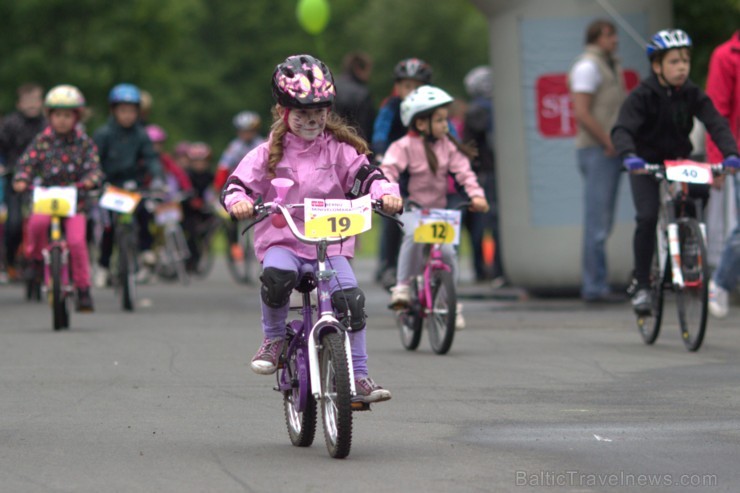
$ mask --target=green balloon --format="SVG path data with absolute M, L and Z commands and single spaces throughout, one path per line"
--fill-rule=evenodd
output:
M 330 15 L 330 8 L 327 0 L 299 0 L 296 12 L 297 18 L 300 24 L 307 33 L 314 35 L 320 34 L 325 28 L 328 23 Z

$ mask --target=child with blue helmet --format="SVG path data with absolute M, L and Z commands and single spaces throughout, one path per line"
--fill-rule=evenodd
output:
M 659 209 L 659 183 L 652 175 L 635 173 L 643 169 L 646 163 L 662 163 L 666 160 L 688 158 L 693 149 L 689 137 L 695 116 L 703 123 L 725 158 L 723 163 L 726 168 L 739 168 L 738 148 L 726 120 L 720 115 L 707 95 L 689 79 L 690 60 L 692 41 L 683 30 L 660 30 L 651 39 L 645 49 L 653 71 L 627 98 L 620 109 L 618 119 L 611 133 L 613 144 L 624 165 L 630 172 L 630 182 L 637 222 L 633 241 L 634 261 L 634 278 L 632 290 L 632 307 L 639 316 L 651 313 L 650 269 L 656 238 L 655 233 Z M 708 186 L 691 186 L 691 193 L 704 201 L 708 200 Z

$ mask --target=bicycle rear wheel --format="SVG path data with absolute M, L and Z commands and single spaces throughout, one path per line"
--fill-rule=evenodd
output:
M 656 248 L 653 258 L 650 277 L 651 281 L 652 307 L 650 316 L 638 316 L 637 320 L 638 328 L 645 344 L 651 345 L 657 340 L 661 328 L 665 286 L 670 277 L 670 259 L 666 256 L 664 269 L 660 269 L 660 258 L 659 253 Z
M 226 255 L 227 266 L 230 273 L 235 282 L 242 284 L 248 284 L 252 282 L 252 271 L 254 259 L 254 252 L 251 235 L 249 231 L 242 236 L 238 223 L 227 223 L 225 227 L 226 236 L 228 240 Z
M 348 362 L 344 344 L 344 335 L 340 333 L 331 333 L 324 336 L 321 341 L 321 347 L 319 356 L 320 378 L 323 396 L 321 403 L 325 442 L 330 456 L 334 458 L 344 458 L 350 453 L 352 434 L 352 420 L 351 397 Z
M 292 390 L 283 392 L 285 419 L 290 439 L 292 444 L 299 447 L 308 447 L 313 443 L 315 435 L 317 411 L 316 401 L 311 393 L 307 367 L 301 368 L 297 360 L 297 356 L 294 352 L 285 363 L 282 379 L 292 383 Z M 303 411 L 298 410 L 302 392 L 305 392 L 305 406 Z
M 418 294 L 417 281 L 414 279 L 410 286 L 410 299 L 409 306 L 404 309 L 396 310 L 396 319 L 400 334 L 401 341 L 404 348 L 410 351 L 417 350 L 421 339 L 423 319 Z
M 52 322 L 54 331 L 69 327 L 69 315 L 67 307 L 67 297 L 62 284 L 62 269 L 64 268 L 62 260 L 62 252 L 60 247 L 56 246 L 51 248 L 51 262 L 50 269 L 52 285 L 50 291 L 50 302 L 52 310 Z
M 681 270 L 684 280 L 684 287 L 677 291 L 677 303 L 678 315 L 682 338 L 685 346 L 689 351 L 696 351 L 701 347 L 705 333 L 707 320 L 708 296 L 708 287 L 709 277 L 705 242 L 698 221 L 693 218 L 681 218 L 678 222 L 678 232 L 681 257 Z
M 457 306 L 457 299 L 454 281 L 450 272 L 436 269 L 432 274 L 431 282 L 432 298 L 432 308 L 427 317 L 427 326 L 431 347 L 436 354 L 446 354 L 451 347 L 455 332 L 455 322 Z

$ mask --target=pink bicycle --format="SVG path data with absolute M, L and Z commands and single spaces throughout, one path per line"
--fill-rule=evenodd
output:
M 431 348 L 437 354 L 446 354 L 451 348 L 455 333 L 455 321 L 457 313 L 457 294 L 451 268 L 442 258 L 442 244 L 455 244 L 459 241 L 460 209 L 468 207 L 470 203 L 466 202 L 453 209 L 423 209 L 411 202 L 411 206 L 420 208 L 407 214 L 420 213 L 421 217 L 414 234 L 415 242 L 427 244 L 423 273 L 413 279 L 410 285 L 410 303 L 405 307 L 394 310 L 400 333 L 402 345 L 408 350 L 415 350 L 419 345 L 425 320 Z

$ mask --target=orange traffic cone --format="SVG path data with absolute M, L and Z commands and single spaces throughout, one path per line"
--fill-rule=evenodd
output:
M 496 251 L 496 243 L 494 239 L 490 234 L 486 234 L 483 239 L 482 243 L 482 247 L 483 259 L 486 265 L 490 267 L 494 266 L 493 265 Z

